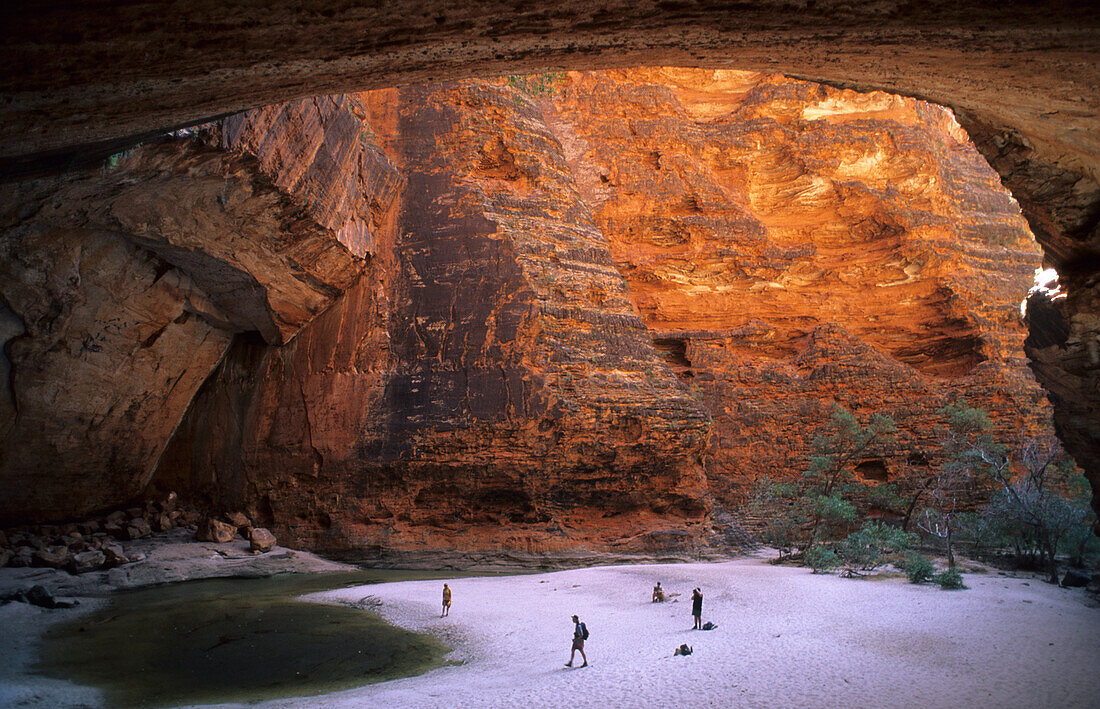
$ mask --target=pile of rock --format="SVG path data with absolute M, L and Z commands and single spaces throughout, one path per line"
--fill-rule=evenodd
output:
M 276 538 L 268 529 L 253 526 L 252 522 L 243 512 L 233 512 L 220 519 L 213 516 L 205 516 L 198 525 L 195 537 L 200 541 L 227 543 L 235 539 L 239 535 L 250 542 L 250 550 L 254 553 L 264 553 L 274 548 L 276 544 Z
M 178 527 L 194 529 L 200 516 L 196 510 L 180 506 L 174 492 L 165 498 L 79 522 L 14 528 L 0 531 L 0 566 L 61 568 L 75 574 L 114 567 L 144 558 L 140 553 L 124 553 L 123 543 L 143 538 Z

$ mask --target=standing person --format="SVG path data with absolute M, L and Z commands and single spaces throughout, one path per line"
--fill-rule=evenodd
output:
M 694 618 L 694 624 L 693 629 L 701 629 L 702 625 L 701 619 L 703 596 L 699 588 L 694 588 L 692 596 L 692 614 Z
M 565 666 L 572 667 L 575 654 L 579 649 L 584 663 L 579 667 L 584 667 L 588 666 L 587 659 L 584 648 L 584 643 L 588 636 L 588 631 L 584 623 L 580 622 L 578 615 L 573 615 L 572 620 L 574 623 L 574 632 L 572 645 L 572 649 L 569 661 Z
M 664 592 L 659 581 L 657 583 L 653 590 L 652 597 L 652 602 L 656 603 L 659 602 L 663 602 L 665 599 Z
M 448 585 L 445 583 L 443 588 L 442 601 L 442 610 L 441 617 L 449 616 L 449 611 L 451 604 L 452 592 Z

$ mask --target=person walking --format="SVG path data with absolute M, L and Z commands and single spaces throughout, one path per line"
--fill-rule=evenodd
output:
M 694 618 L 694 624 L 693 629 L 702 629 L 702 623 L 701 619 L 703 596 L 699 588 L 694 588 L 692 595 L 692 614 Z
M 572 620 L 574 623 L 574 632 L 571 653 L 569 661 L 564 665 L 567 667 L 572 667 L 575 654 L 579 649 L 584 663 L 579 667 L 588 667 L 587 659 L 584 648 L 584 643 L 588 636 L 588 631 L 584 623 L 580 622 L 578 615 L 573 615 Z
M 452 592 L 447 583 L 445 583 L 443 587 L 442 600 L 442 610 L 441 617 L 449 616 L 449 610 L 451 606 Z

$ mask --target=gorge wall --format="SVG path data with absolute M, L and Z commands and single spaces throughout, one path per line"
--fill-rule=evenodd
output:
M 1100 244 L 1100 62 L 1100 20 L 1088 4 L 1066 1 L 913 3 L 894 0 L 856 4 L 839 0 L 722 2 L 645 0 L 628 2 L 613 0 L 454 3 L 437 0 L 400 0 L 365 7 L 329 0 L 226 3 L 182 0 L 119 2 L 13 4 L 0 10 L 0 137 L 0 181 L 97 164 L 109 155 L 170 130 L 259 106 L 312 96 L 421 82 L 558 68 L 587 69 L 651 64 L 729 68 L 776 72 L 864 91 L 879 89 L 948 105 L 1018 201 L 1050 264 L 1058 268 L 1067 296 L 1048 312 L 1059 321 L 1043 328 L 1066 336 L 1028 346 L 1040 379 L 1051 394 L 1060 433 L 1096 485 L 1100 483 L 1100 362 L 1096 314 Z
M 13 399 L 0 474 L 20 491 L 1 512 L 6 519 L 60 517 L 122 502 L 151 483 L 225 509 L 245 509 L 286 541 L 332 552 L 447 548 L 555 551 L 587 546 L 626 552 L 693 549 L 705 531 L 709 504 L 736 506 L 759 474 L 796 475 L 803 467 L 813 431 L 836 401 L 859 412 L 884 411 L 897 417 L 904 435 L 878 464 L 886 476 L 935 462 L 935 409 L 961 397 L 988 408 L 1003 431 L 1049 431 L 1049 409 L 1023 358 L 1018 305 L 1041 258 L 1016 205 L 947 111 L 909 99 L 837 90 L 762 73 L 634 69 L 553 77 L 554 97 L 530 96 L 523 81 L 463 81 L 300 101 L 244 112 L 186 135 L 159 139 L 100 169 L 24 184 L 5 206 L 5 302 Z M 79 264 L 108 243 L 118 265 L 79 279 L 48 265 L 41 242 L 72 249 Z M 109 319 L 142 299 L 141 319 L 122 328 Z
M 1038 249 L 1017 205 L 948 111 L 940 107 L 878 92 L 860 94 L 760 73 L 682 69 L 641 69 L 569 74 L 547 111 L 586 199 L 658 347 L 715 420 L 708 454 L 711 488 L 726 505 L 743 501 L 755 477 L 797 475 L 811 454 L 815 423 L 826 419 L 834 402 L 865 415 L 887 413 L 897 421 L 901 435 L 885 461 L 873 461 L 877 480 L 893 479 L 913 465 L 928 470 L 940 461 L 940 407 L 959 399 L 990 411 L 1005 441 L 1049 431 L 1051 409 L 1027 367 L 1019 308 L 1022 292 L 1040 261 Z

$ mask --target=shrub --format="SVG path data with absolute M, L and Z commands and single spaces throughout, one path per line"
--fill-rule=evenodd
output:
M 565 72 L 546 72 L 546 73 L 526 75 L 515 75 L 507 77 L 507 82 L 509 86 L 534 98 L 553 97 L 558 91 L 565 78 Z
M 914 535 L 905 532 L 898 528 L 880 522 L 868 522 L 859 530 L 849 535 L 844 541 L 840 553 L 850 573 L 856 570 L 873 570 L 883 563 L 883 556 L 888 552 L 897 552 L 907 550 L 912 544 Z
M 961 575 L 957 570 L 953 568 L 933 576 L 931 580 L 941 586 L 942 589 L 949 590 L 966 589 Z
M 812 569 L 813 573 L 822 573 L 830 569 L 837 567 L 840 563 L 840 559 L 836 553 L 832 550 L 822 546 L 813 546 L 805 551 L 804 556 L 805 563 Z
M 918 553 L 910 553 L 906 558 L 905 565 L 905 569 L 908 580 L 912 583 L 918 584 L 932 579 L 935 572 L 935 568 L 929 559 Z

